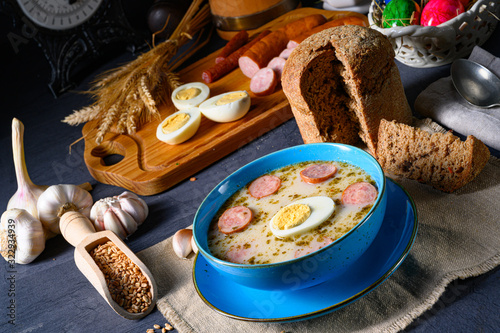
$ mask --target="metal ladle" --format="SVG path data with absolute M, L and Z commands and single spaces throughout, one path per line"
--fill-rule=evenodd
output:
M 456 59 L 451 66 L 451 75 L 452 81 L 456 89 L 465 100 L 471 104 L 483 108 L 489 108 L 495 106 L 500 106 L 500 79 L 487 68 L 473 61 L 462 59 Z

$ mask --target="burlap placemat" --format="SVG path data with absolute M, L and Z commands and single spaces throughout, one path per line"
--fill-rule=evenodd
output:
M 181 260 L 173 252 L 170 238 L 142 251 L 138 255 L 152 272 L 158 284 L 159 298 L 157 306 L 166 319 L 180 332 L 328 332 L 335 328 L 335 332 L 396 332 L 404 328 L 436 303 L 448 284 L 454 280 L 480 275 L 500 265 L 500 209 L 498 203 L 500 196 L 500 160 L 492 157 L 482 172 L 475 180 L 453 194 L 446 194 L 415 181 L 397 180 L 408 192 L 416 203 L 419 222 L 419 231 L 413 248 L 404 262 L 392 276 L 376 289 L 361 299 L 335 312 L 313 319 L 292 323 L 251 323 L 228 318 L 217 313 L 204 303 L 196 292 L 192 280 L 193 260 Z

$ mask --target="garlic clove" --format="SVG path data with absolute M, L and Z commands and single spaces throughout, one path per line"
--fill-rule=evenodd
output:
M 124 229 L 125 235 L 125 236 L 121 238 L 123 239 L 137 230 L 138 225 L 132 216 L 125 211 L 119 208 L 117 208 L 111 207 L 110 210 L 112 210 L 117 218 L 117 223 L 119 223 L 123 231 Z
M 192 236 L 191 239 L 191 244 L 193 252 L 196 254 L 198 253 L 198 248 L 195 241 L 194 236 Z
M 127 235 L 126 231 L 121 224 L 119 218 L 116 214 L 114 210 L 111 207 L 104 213 L 103 218 L 104 229 L 112 231 L 122 239 L 124 239 Z
M 149 210 L 147 205 L 144 200 L 143 200 L 136 195 L 130 192 L 124 192 L 117 197 L 120 203 L 122 209 L 128 213 L 133 216 L 138 225 L 141 225 L 147 217 Z
M 192 251 L 191 239 L 192 237 L 192 229 L 181 229 L 176 232 L 173 237 L 172 242 L 173 249 L 176 254 L 179 258 L 186 259 Z
M 90 219 L 94 222 L 96 227 L 98 231 L 106 230 L 104 226 L 104 219 L 103 217 L 106 211 L 111 207 L 120 208 L 120 204 L 117 198 L 113 197 L 110 197 L 99 200 L 95 202 L 91 209 L 90 214 Z

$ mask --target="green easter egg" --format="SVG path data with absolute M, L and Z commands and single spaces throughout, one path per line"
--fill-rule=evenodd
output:
M 388 3 L 383 12 L 382 18 L 383 28 L 389 28 L 396 25 L 399 26 L 407 26 L 412 24 L 411 20 L 413 11 L 417 13 L 413 16 L 417 18 L 418 10 L 415 2 L 411 0 L 393 0 Z

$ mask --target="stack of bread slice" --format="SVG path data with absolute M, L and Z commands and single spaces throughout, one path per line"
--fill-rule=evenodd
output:
M 377 31 L 361 26 L 348 25 L 327 29 L 315 34 L 301 42 L 290 55 L 285 64 L 282 76 L 283 91 L 288 99 L 302 137 L 305 143 L 326 142 L 335 142 L 354 145 L 361 139 L 372 155 L 376 157 L 386 172 L 427 183 L 442 191 L 453 192 L 472 180 L 484 167 L 490 156 L 488 148 L 479 140 L 471 136 L 464 142 L 450 133 L 444 134 L 440 133 L 432 134 L 411 126 L 413 119 L 394 58 L 394 51 L 388 38 Z

